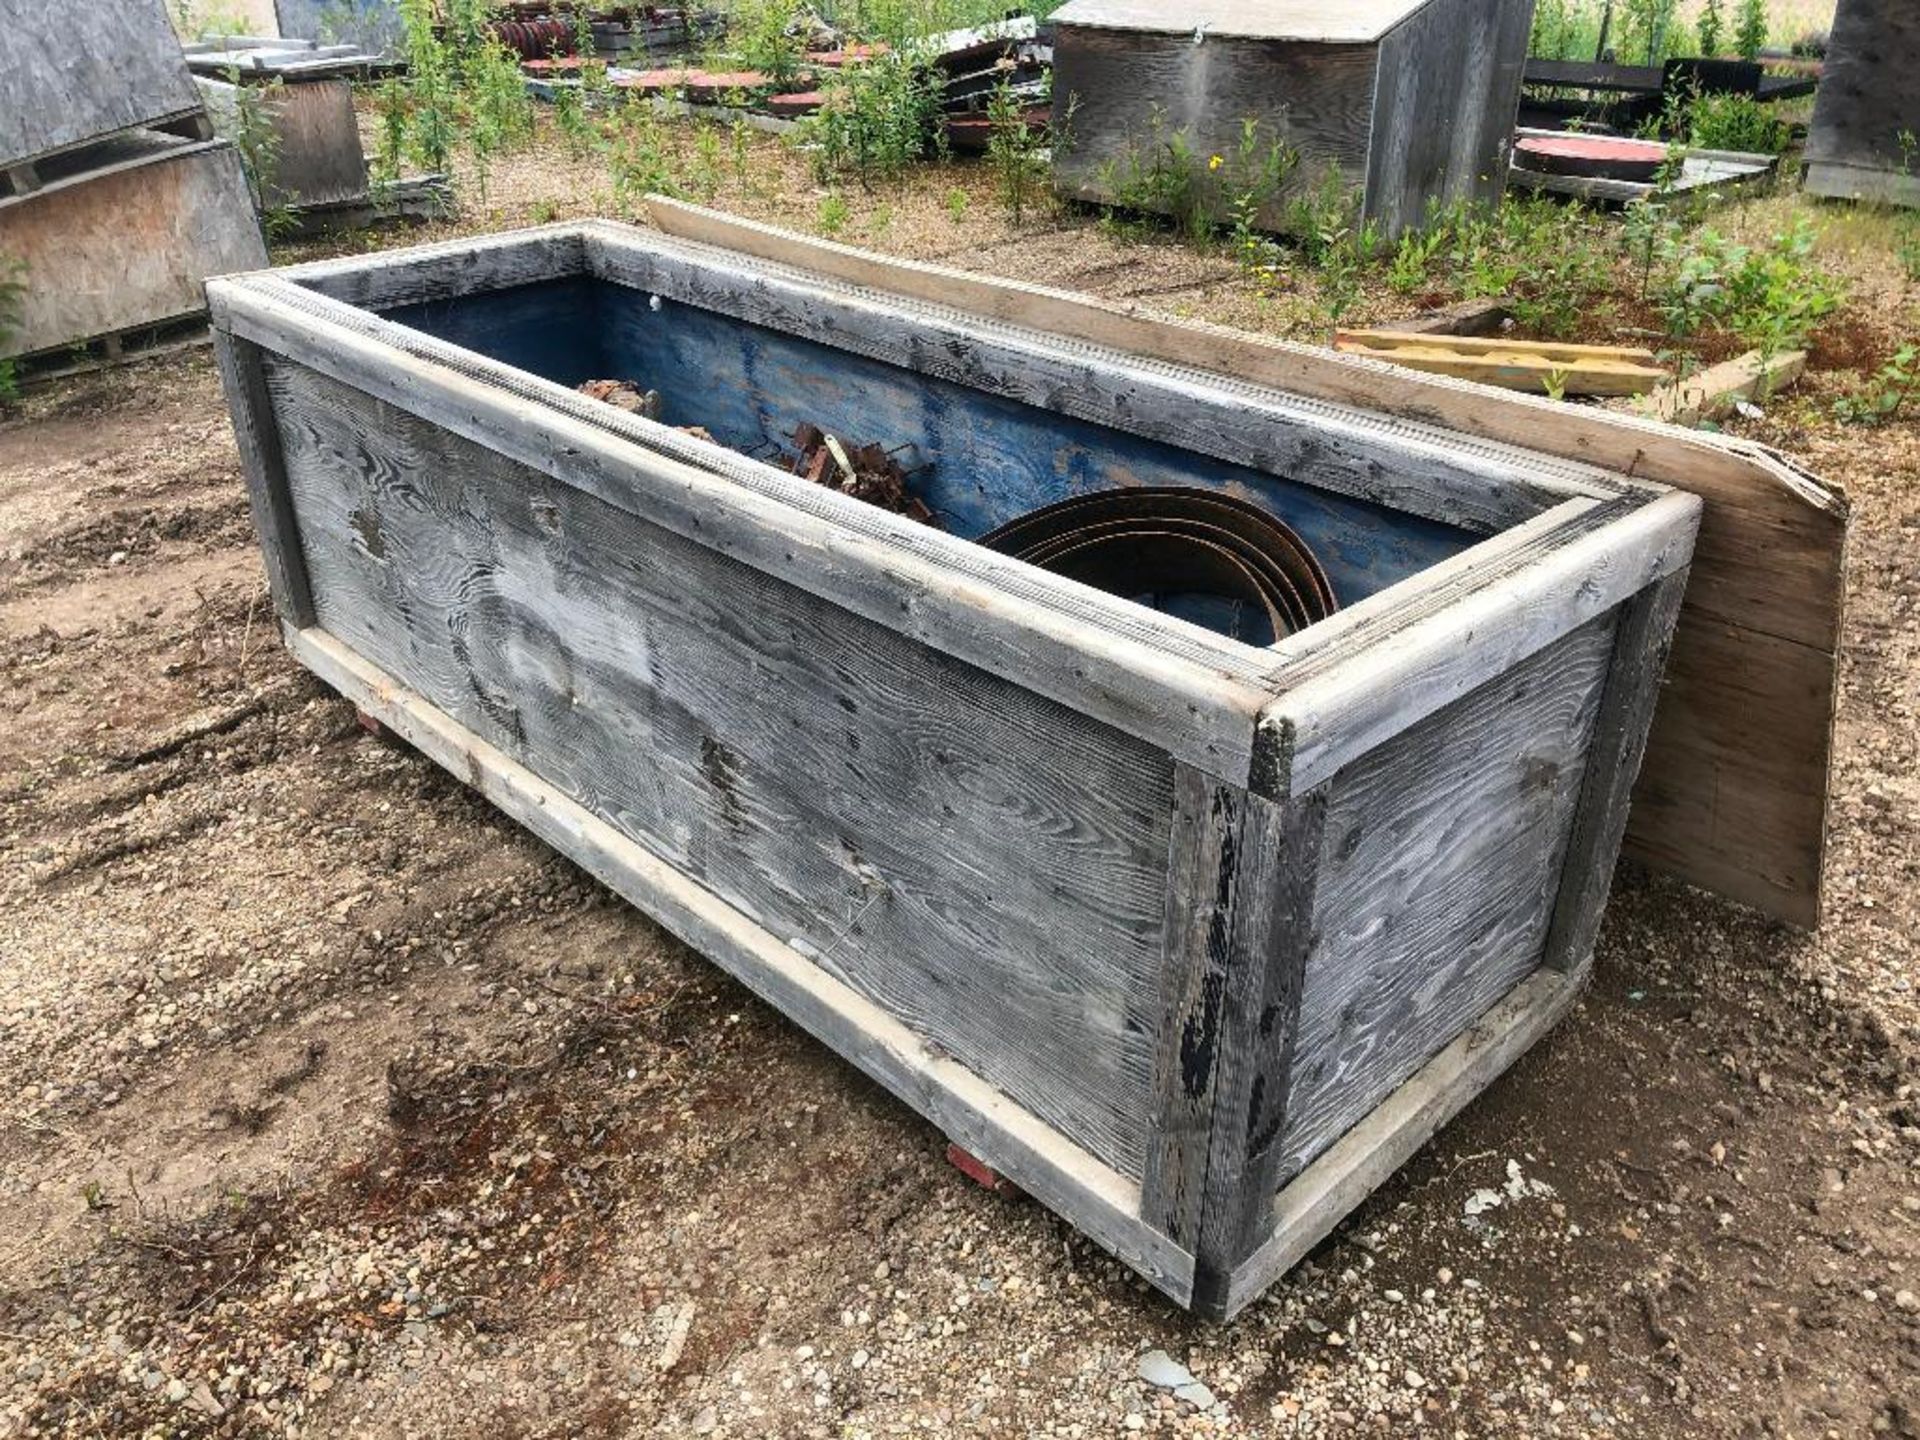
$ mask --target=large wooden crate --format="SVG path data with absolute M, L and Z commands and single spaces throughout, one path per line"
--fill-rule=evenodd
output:
M 162 0 L 115 0 L 111 3 L 51 4 L 41 0 L 0 0 L 0 32 L 6 48 L 0 54 L 0 170 L 77 147 L 135 127 L 163 125 L 196 117 L 201 105 Z
M 624 226 L 591 222 L 217 281 L 210 288 L 219 349 L 286 643 L 324 679 L 633 901 L 1184 1304 L 1218 1317 L 1242 1307 L 1554 1022 L 1577 995 L 1590 955 L 1699 518 L 1695 497 L 1505 445 L 996 324 Z M 1252 647 L 986 551 L 972 537 L 1062 495 L 1132 483 L 1185 483 L 1250 499 L 1293 525 L 1323 558 L 1346 608 L 1270 649 Z M 740 450 L 775 443 L 801 421 L 917 452 L 916 485 L 946 528 L 927 529 L 671 427 L 698 424 Z M 659 392 L 658 422 L 581 397 L 573 385 L 619 375 Z
M 267 260 L 265 244 L 238 154 L 226 141 L 196 142 L 138 130 L 85 150 L 88 169 L 69 176 L 50 166 L 43 187 L 26 195 L 0 199 L 0 262 L 22 265 L 21 315 L 0 336 L 0 357 L 31 355 L 199 315 L 205 308 L 203 285 L 209 275 L 260 268 Z
M 1805 188 L 1814 195 L 1920 207 L 1920 154 L 1914 137 L 1920 133 L 1920 87 L 1913 78 L 1920 63 L 1920 9 L 1907 0 L 1841 0 L 1836 14 L 1805 153 Z
M 1081 199 L 1151 208 L 1166 206 L 1138 177 L 1180 166 L 1190 171 L 1180 204 L 1203 203 L 1224 224 L 1237 184 L 1210 164 L 1236 156 L 1248 120 L 1265 142 L 1282 141 L 1297 154 L 1298 167 L 1260 213 L 1269 228 L 1288 228 L 1292 200 L 1325 184 L 1330 172 L 1359 199 L 1359 213 L 1391 236 L 1423 223 L 1434 204 L 1466 199 L 1497 202 L 1504 189 L 1534 0 L 1311 0 L 1278 6 L 1253 0 L 1205 0 L 1196 6 L 1171 7 L 1142 0 L 1071 0 L 1054 14 L 1055 178 L 1062 191 Z

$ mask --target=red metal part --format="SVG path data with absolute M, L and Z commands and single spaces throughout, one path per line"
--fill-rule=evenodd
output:
M 1016 1194 L 1016 1187 L 1007 1178 L 956 1143 L 949 1143 L 945 1156 L 950 1163 L 981 1187 L 1002 1195 Z
M 1653 181 L 1668 158 L 1668 147 L 1654 142 L 1603 136 L 1525 137 L 1515 147 L 1516 162 L 1524 168 L 1540 172 L 1586 178 L 1602 178 L 1642 182 Z

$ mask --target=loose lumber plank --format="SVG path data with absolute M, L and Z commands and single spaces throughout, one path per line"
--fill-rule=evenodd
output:
M 1447 1123 L 1558 1024 L 1580 997 L 1587 973 L 1537 969 L 1279 1191 L 1274 1201 L 1272 1236 L 1234 1274 L 1220 1319 L 1231 1319 L 1297 1263 Z
M 1586 770 L 1542 960 L 1547 967 L 1569 972 L 1583 968 L 1591 959 L 1627 822 L 1631 791 L 1638 777 L 1688 575 L 1681 569 L 1627 601 L 1617 619 L 1615 639 L 1599 713 L 1587 751 Z
M 1817 924 L 1838 652 L 1844 612 L 1846 497 L 1764 446 L 1707 432 L 1683 430 L 1640 417 L 1494 390 L 1366 359 L 1109 304 L 1084 296 L 865 252 L 658 197 L 648 198 L 649 218 L 670 234 L 739 250 L 874 289 L 1366 409 L 1423 420 L 1698 494 L 1706 501 L 1671 676 L 1701 692 L 1701 702 L 1682 714 L 1660 715 L 1629 826 L 1627 851 L 1650 864 L 1805 928 Z M 1726 649 L 1700 641 L 1717 626 L 1738 635 L 1759 667 L 1740 676 L 1738 702 L 1712 670 Z M 1701 816 L 1722 813 L 1730 796 L 1748 812 L 1769 811 L 1771 823 L 1745 836 L 1716 824 L 1711 847 L 1699 846 Z M 1751 733 L 1755 711 L 1781 719 L 1773 730 Z M 1715 756 L 1711 771 L 1693 763 L 1701 753 Z
M 1669 373 L 1655 364 L 1652 351 L 1614 347 L 1567 345 L 1432 334 L 1412 335 L 1386 330 L 1342 331 L 1336 333 L 1335 348 L 1342 353 L 1366 356 L 1415 369 L 1509 389 L 1546 392 L 1557 386 L 1572 395 L 1612 396 L 1644 394 L 1664 382 Z
M 248 489 L 249 506 L 262 549 L 270 594 L 278 614 L 297 629 L 314 624 L 312 591 L 294 517 L 285 464 L 285 452 L 266 381 L 264 353 L 255 345 L 222 332 L 214 336 L 216 362 L 229 408 Z
M 1378 329 L 1405 334 L 1489 336 L 1498 334 L 1512 318 L 1512 300 L 1503 296 L 1472 299 L 1382 324 Z
M 1192 1256 L 1139 1220 L 1139 1188 L 1054 1131 L 960 1064 L 929 1046 L 888 1013 L 596 816 L 570 797 L 418 696 L 322 630 L 282 627 L 292 654 L 349 700 L 718 965 L 961 1144 L 1049 1207 L 1073 1217 L 1082 1230 L 1182 1304 L 1191 1296 Z
M 1690 376 L 1675 379 L 1657 388 L 1637 402 L 1635 408 L 1650 417 L 1675 425 L 1690 426 L 1733 410 L 1741 401 L 1761 401 L 1796 382 L 1806 370 L 1807 356 L 1804 351 L 1792 350 L 1770 354 L 1755 350 Z

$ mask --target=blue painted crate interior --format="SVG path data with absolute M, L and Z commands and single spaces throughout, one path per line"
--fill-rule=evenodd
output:
M 1038 509 L 1070 497 L 1128 486 L 1194 486 L 1254 503 L 1295 530 L 1324 567 L 1340 605 L 1351 604 L 1446 559 L 1485 538 L 1463 529 L 1051 411 L 1043 407 L 913 371 L 821 342 L 592 277 L 576 276 L 391 309 L 383 317 L 566 387 L 615 378 L 658 394 L 657 419 L 670 426 L 701 426 L 717 443 L 790 470 L 797 427 L 808 422 L 852 445 L 880 444 L 909 472 L 909 486 L 947 532 L 973 540 Z M 1161 608 L 1213 625 L 1203 608 L 1169 604 Z

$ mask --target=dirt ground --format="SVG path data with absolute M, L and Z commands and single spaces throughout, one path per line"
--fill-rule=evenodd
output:
M 1834 248 L 1863 287 L 1856 345 L 1750 430 L 1850 489 L 1857 511 L 1826 927 L 1808 938 L 1661 879 L 1623 871 L 1583 1007 L 1233 1326 L 1193 1323 L 1033 1202 L 983 1192 L 947 1164 L 936 1132 L 427 762 L 373 733 L 284 653 L 270 617 L 223 402 L 204 353 L 58 384 L 0 430 L 0 1234 L 0 1435 L 719 1436 L 1313 1434 L 1920 1438 L 1920 1000 L 1913 988 L 1919 866 L 1920 434 L 1839 429 L 1824 417 L 1833 393 L 1892 340 L 1907 304 L 1870 245 Z M 1126 244 L 1074 215 L 1008 227 L 977 178 L 952 170 L 858 204 L 853 239 L 1277 329 L 1288 317 L 1249 301 L 1229 265 L 1163 244 Z M 604 178 L 549 152 L 498 173 L 474 230 L 609 208 Z M 1139 1355 L 1158 1347 L 1192 1369 L 1217 1401 L 1202 1411 L 1141 1380 Z

